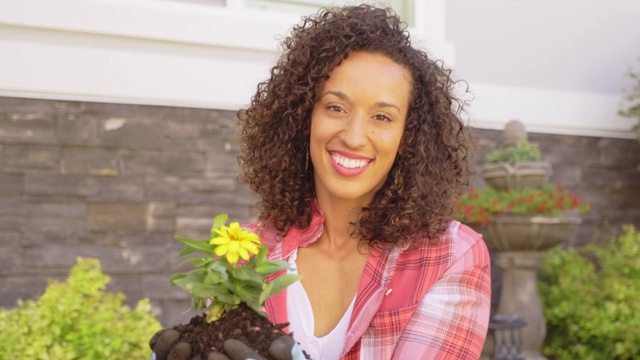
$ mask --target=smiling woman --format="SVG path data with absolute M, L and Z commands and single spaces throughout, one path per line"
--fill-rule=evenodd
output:
M 286 323 L 301 347 L 315 359 L 478 359 L 488 325 L 490 296 L 488 252 L 479 234 L 452 219 L 455 200 L 468 182 L 467 131 L 457 112 L 465 106 L 452 94 L 455 83 L 441 65 L 412 45 L 406 27 L 391 10 L 363 5 L 321 10 L 317 15 L 304 18 L 282 42 L 284 51 L 267 80 L 259 85 L 250 105 L 239 113 L 242 129 L 240 160 L 244 170 L 241 177 L 260 197 L 260 220 L 248 226 L 256 230 L 270 250 L 269 259 L 286 259 L 292 267 L 291 273 L 302 275 L 302 282 L 266 300 L 266 310 L 273 323 Z
M 301 281 L 265 300 L 265 311 L 273 324 L 289 324 L 287 330 L 312 359 L 331 360 L 380 359 L 477 359 L 480 355 L 488 325 L 490 301 L 489 253 L 479 234 L 452 219 L 455 203 L 468 181 L 468 132 L 458 113 L 464 106 L 454 95 L 454 82 L 442 65 L 412 45 L 406 27 L 391 9 L 362 5 L 325 9 L 302 20 L 282 42 L 283 52 L 267 80 L 259 84 L 249 106 L 237 113 L 242 127 L 240 161 L 242 167 L 241 180 L 260 196 L 258 220 L 244 226 L 256 233 L 269 251 L 267 260 L 288 262 L 290 276 L 301 276 Z

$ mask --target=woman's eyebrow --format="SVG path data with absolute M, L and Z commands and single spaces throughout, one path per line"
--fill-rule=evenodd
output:
M 322 94 L 321 97 L 323 97 L 327 95 L 333 95 L 343 100 L 349 100 L 349 97 L 344 93 L 339 91 L 335 91 L 331 90 L 333 91 L 327 91 Z M 387 102 L 383 101 L 379 101 L 374 104 L 378 107 L 390 107 L 395 109 L 399 112 L 401 113 L 401 111 L 400 107 L 392 103 Z
M 348 100 L 349 98 L 345 93 L 338 91 L 326 91 L 320 96 L 323 97 L 327 95 L 333 95 L 343 100 Z
M 390 103 L 381 101 L 376 103 L 376 106 L 381 107 L 390 107 L 396 109 L 400 114 L 401 112 L 401 111 L 400 107 L 392 103 Z

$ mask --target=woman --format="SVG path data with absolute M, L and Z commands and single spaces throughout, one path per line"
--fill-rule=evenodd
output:
M 454 97 L 449 73 L 421 51 L 412 47 L 407 31 L 391 10 L 365 6 L 326 9 L 302 21 L 283 42 L 284 52 L 271 71 L 271 78 L 259 85 L 250 105 L 238 114 L 242 127 L 240 162 L 244 170 L 240 178 L 261 196 L 259 221 L 251 225 L 270 249 L 270 259 L 287 259 L 303 280 L 267 300 L 266 309 L 272 323 L 290 323 L 289 329 L 302 348 L 315 359 L 479 359 L 488 324 L 490 301 L 489 255 L 479 234 L 451 219 L 456 200 L 468 182 L 466 128 L 458 116 L 463 104 Z

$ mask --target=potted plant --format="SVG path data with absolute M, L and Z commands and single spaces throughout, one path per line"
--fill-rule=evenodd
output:
M 499 272 L 501 288 L 497 311 L 498 315 L 517 316 L 527 324 L 521 331 L 523 356 L 528 359 L 545 359 L 540 353 L 545 332 L 544 319 L 536 286 L 537 274 L 543 252 L 569 239 L 582 221 L 580 215 L 590 209 L 590 205 L 584 202 L 577 196 L 549 182 L 552 166 L 544 160 L 537 145 L 528 141 L 524 125 L 517 121 L 510 121 L 505 127 L 499 147 L 486 155 L 481 168 L 482 176 L 489 187 L 482 189 L 473 189 L 458 199 L 456 219 L 469 225 L 482 234 L 487 247 L 492 251 L 492 263 Z
M 536 286 L 537 272 L 541 264 L 541 255 L 547 250 L 569 239 L 582 220 L 580 215 L 590 209 L 590 204 L 584 202 L 579 197 L 556 185 L 546 183 L 537 188 L 524 188 L 503 190 L 492 188 L 474 189 L 459 198 L 455 217 L 460 221 L 468 224 L 482 234 L 487 247 L 493 252 L 492 262 L 500 272 L 501 288 L 496 314 L 520 317 L 527 325 L 521 330 L 522 352 L 526 359 L 544 359 L 540 353 L 546 330 L 539 297 Z
M 534 187 L 538 187 L 548 181 L 552 173 L 551 165 L 547 162 L 542 160 L 542 155 L 537 145 L 527 140 L 522 140 L 514 144 L 510 144 L 490 151 L 485 157 L 481 169 L 481 175 L 488 186 L 498 189 L 507 189 L 512 188 L 517 189 Z
M 556 245 L 567 239 L 573 230 L 582 222 L 579 215 L 589 211 L 591 205 L 581 200 L 578 196 L 554 184 L 546 183 L 537 188 L 523 188 L 502 190 L 489 187 L 481 189 L 473 189 L 459 198 L 455 218 L 460 221 L 468 224 L 485 235 L 485 240 L 490 249 L 498 251 L 511 251 L 544 250 Z
M 181 354 L 179 358 L 190 359 L 207 359 L 212 351 L 221 353 L 228 350 L 228 340 L 240 341 L 266 359 L 271 359 L 270 346 L 274 340 L 285 334 L 282 329 L 286 325 L 277 325 L 271 324 L 262 310 L 266 299 L 300 279 L 298 275 L 287 274 L 274 278 L 275 274 L 289 267 L 285 260 L 269 261 L 267 257 L 267 249 L 255 233 L 241 228 L 238 222 L 233 222 L 226 226 L 228 215 L 222 214 L 215 217 L 211 231 L 211 238 L 202 240 L 193 240 L 179 236 L 175 238 L 185 246 L 178 256 L 190 256 L 184 262 L 192 265 L 196 268 L 186 273 L 175 273 L 170 280 L 170 285 L 180 287 L 191 294 L 191 304 L 194 309 L 203 309 L 203 314 L 192 317 L 189 323 L 175 326 L 171 330 L 175 338 L 170 340 L 175 346 L 161 346 L 161 352 L 167 353 L 158 354 L 157 345 L 158 339 L 151 339 L 150 346 L 155 350 L 157 359 L 173 358 L 169 351 L 185 351 L 186 355 Z M 192 257 L 192 253 L 202 253 L 203 257 Z

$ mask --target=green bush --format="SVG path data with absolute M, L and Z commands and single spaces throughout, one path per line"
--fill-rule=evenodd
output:
M 66 283 L 51 281 L 43 294 L 35 301 L 19 301 L 17 308 L 8 310 L 0 308 L 0 359 L 14 360 L 19 359 L 93 360 L 100 359 L 149 359 L 148 339 L 162 327 L 151 312 L 148 299 L 139 300 L 136 308 L 132 309 L 123 304 L 124 295 L 120 293 L 108 293 L 103 290 L 110 279 L 102 273 L 98 260 L 78 258 L 78 262 L 71 270 Z
M 501 162 L 506 162 L 513 165 L 519 162 L 534 161 L 542 161 L 542 155 L 537 145 L 537 144 L 526 141 L 523 141 L 514 146 L 509 146 L 505 148 L 501 148 L 495 149 L 486 154 L 484 160 L 484 164 L 489 164 Z
M 622 235 L 606 244 L 589 245 L 579 250 L 564 250 L 556 248 L 545 255 L 539 286 L 547 327 L 547 333 L 543 353 L 551 360 L 578 359 L 640 359 L 640 314 L 637 305 L 640 294 L 640 232 L 632 226 L 626 226 Z

